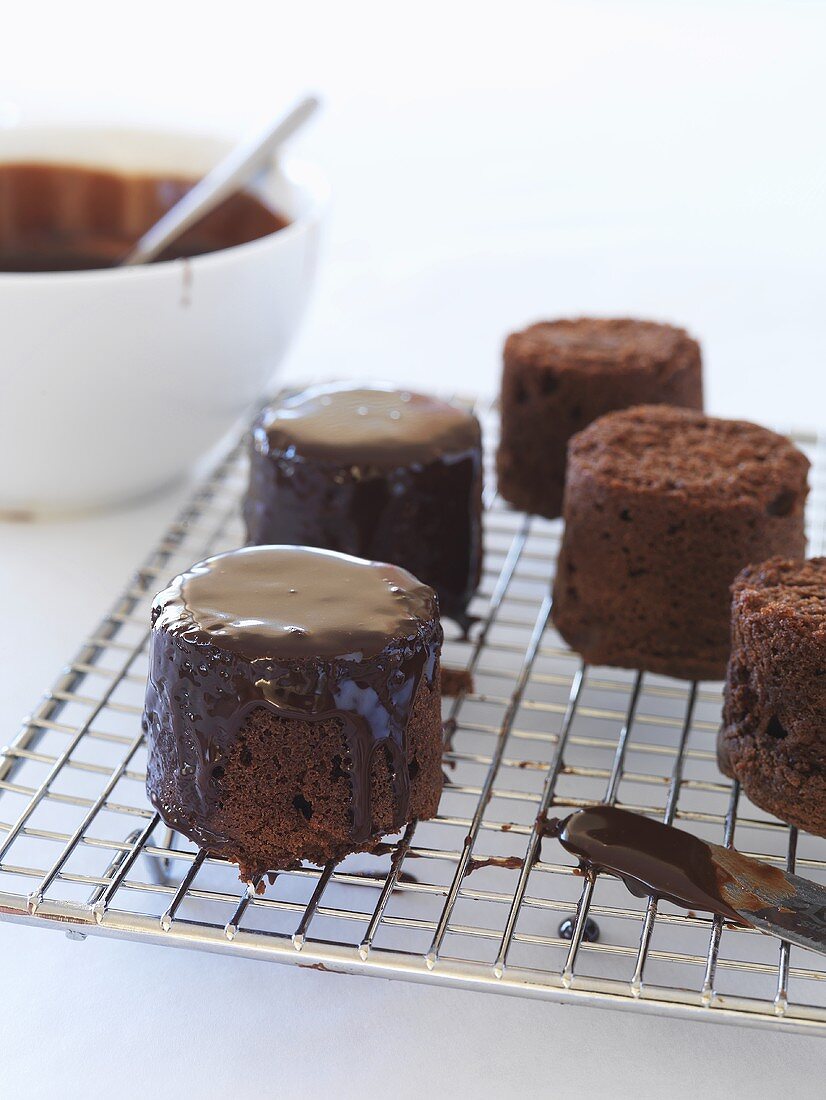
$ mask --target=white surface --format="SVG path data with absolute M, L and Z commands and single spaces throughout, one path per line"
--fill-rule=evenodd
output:
M 683 321 L 704 340 L 711 410 L 759 419 L 824 424 L 826 213 L 821 111 L 826 94 L 822 49 L 826 8 L 799 3 L 508 4 L 506 20 L 484 20 L 479 4 L 293 6 L 289 13 L 262 2 L 236 7 L 148 2 L 135 10 L 94 3 L 44 4 L 6 16 L 0 97 L 30 116 L 55 109 L 102 118 L 144 118 L 230 130 L 253 129 L 305 87 L 322 91 L 329 103 L 324 119 L 298 143 L 303 155 L 322 161 L 334 183 L 334 219 L 319 293 L 288 365 L 289 376 L 371 374 L 418 384 L 493 391 L 503 333 L 531 319 L 572 311 L 632 312 Z M 81 1096 L 101 1087 L 113 1096 L 337 1095 L 533 1096 L 820 1096 L 824 1046 L 816 1040 L 436 990 L 95 940 L 72 944 L 59 933 L 0 925 L 0 1094 Z M 178 493 L 88 521 L 0 528 L 0 603 L 4 618 L 0 715 L 8 734 L 106 607 L 182 499 Z M 148 82 L 148 54 L 158 58 Z
M 285 162 L 283 168 L 269 172 L 261 189 L 292 221 L 284 230 L 244 245 L 185 260 L 116 270 L 24 274 L 0 272 L 0 354 L 5 382 L 0 411 L 0 510 L 58 514 L 129 499 L 155 491 L 191 471 L 193 463 L 220 440 L 239 415 L 250 410 L 281 361 L 301 319 L 314 277 L 327 189 L 318 172 Z M 167 131 L 85 126 L 59 128 L 21 125 L 0 128 L 0 161 L 53 160 L 122 169 L 125 161 L 142 170 L 199 178 L 229 150 L 223 142 Z M 146 447 L 146 425 L 152 424 L 152 446 Z

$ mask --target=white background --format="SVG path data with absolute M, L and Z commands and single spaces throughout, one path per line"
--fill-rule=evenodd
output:
M 494 392 L 503 334 L 529 320 L 571 312 L 625 312 L 683 322 L 703 340 L 711 411 L 782 423 L 825 424 L 826 372 L 824 139 L 826 7 L 817 3 L 352 3 L 44 3 L 4 10 L 0 38 L 0 118 L 136 119 L 232 133 L 252 130 L 306 88 L 325 95 L 326 113 L 297 144 L 331 176 L 335 199 L 319 291 L 284 375 L 373 375 L 427 385 Z M 57 933 L 0 925 L 0 1096 L 79 1096 L 104 1089 L 110 1096 L 361 1095 L 369 1093 L 501 1096 L 822 1096 L 823 1046 L 808 1039 L 421 988 L 91 939 L 76 945 Z M 0 739 L 10 739 L 18 722 L 143 558 L 183 497 L 181 489 L 155 501 L 86 519 L 0 528 Z

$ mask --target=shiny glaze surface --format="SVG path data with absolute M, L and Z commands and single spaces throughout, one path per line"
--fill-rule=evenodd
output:
M 250 659 L 284 657 L 371 657 L 382 651 L 390 639 L 413 636 L 419 623 L 438 614 L 432 591 L 403 569 L 324 550 L 290 545 L 248 547 L 213 557 L 195 565 L 154 599 L 154 627 L 192 644 L 214 644 Z
M 478 423 L 472 414 L 454 405 L 426 395 L 384 387 L 369 387 L 336 383 L 308 389 L 264 410 L 254 428 L 254 446 L 260 453 L 289 452 L 293 457 L 328 460 L 338 465 L 358 464 L 389 468 L 413 462 L 427 463 L 469 450 L 480 443 Z
M 372 836 L 371 775 L 374 752 L 383 746 L 391 757 L 397 826 L 405 822 L 411 789 L 406 760 L 406 728 L 421 679 L 433 685 L 443 636 L 433 592 L 399 568 L 297 546 L 252 547 L 208 559 L 174 580 L 155 600 L 144 721 L 149 747 L 146 790 L 165 821 L 208 848 L 218 850 L 227 839 L 211 828 L 210 816 L 220 802 L 223 761 L 250 711 L 262 707 L 278 719 L 318 722 L 332 719 L 341 723 L 352 790 L 352 839 L 359 844 Z

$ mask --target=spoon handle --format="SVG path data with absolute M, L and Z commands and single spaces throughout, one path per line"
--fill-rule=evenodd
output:
M 240 190 L 263 168 L 270 162 L 277 147 L 297 130 L 316 110 L 320 103 L 315 97 L 309 96 L 302 100 L 279 122 L 251 141 L 234 149 L 197 183 L 146 232 L 141 236 L 119 266 L 131 266 L 150 262 L 183 233 L 230 196 Z

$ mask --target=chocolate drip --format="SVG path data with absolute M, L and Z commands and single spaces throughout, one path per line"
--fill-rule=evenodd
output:
M 634 895 L 664 898 L 682 907 L 714 913 L 742 925 L 746 921 L 729 903 L 738 889 L 745 864 L 750 875 L 762 865 L 733 851 L 703 841 L 691 834 L 640 815 L 605 805 L 599 805 L 576 812 L 563 820 L 553 819 L 545 827 L 546 834 L 556 836 L 564 848 L 579 859 L 582 868 L 604 870 L 619 876 Z M 740 874 L 732 874 L 719 863 L 720 858 L 729 866 L 736 861 Z
M 420 680 L 432 685 L 442 638 L 433 592 L 402 569 L 301 547 L 254 547 L 211 558 L 176 579 L 155 599 L 144 723 L 150 744 L 147 785 L 150 797 L 166 821 L 208 848 L 219 848 L 229 840 L 203 825 L 221 801 L 222 764 L 250 713 L 259 706 L 281 720 L 339 721 L 347 750 L 342 766 L 349 776 L 352 793 L 352 840 L 358 845 L 372 836 L 371 777 L 375 753 L 386 750 L 392 778 L 396 829 L 407 820 L 411 785 L 406 756 L 406 728 Z M 163 805 L 162 771 L 175 768 L 178 806 Z

